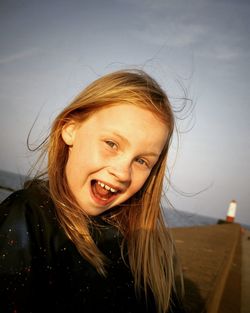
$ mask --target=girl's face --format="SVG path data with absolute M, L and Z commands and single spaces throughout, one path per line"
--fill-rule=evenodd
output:
M 122 104 L 120 105 L 107 107 L 98 111 L 85 121 L 79 124 L 73 121 L 65 125 L 62 131 L 62 136 L 64 141 L 69 147 L 69 154 L 66 166 L 66 175 L 69 186 L 78 203 L 85 212 L 90 215 L 98 215 L 107 210 L 122 203 L 127 200 L 137 192 L 142 187 L 159 157 L 167 139 L 168 130 L 165 124 L 152 113 L 145 109 L 129 104 Z

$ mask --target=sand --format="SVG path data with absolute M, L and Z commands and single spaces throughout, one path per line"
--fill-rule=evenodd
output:
M 243 313 L 250 312 L 246 299 L 250 296 L 246 296 L 247 290 L 249 290 L 249 273 L 247 277 L 245 270 L 246 265 L 241 266 L 242 259 L 246 263 L 250 261 L 245 259 L 246 249 L 249 253 L 249 244 L 247 240 L 248 247 L 242 246 L 242 241 L 247 235 L 242 233 L 241 225 L 232 223 L 226 224 L 196 227 L 176 228 L 173 229 L 173 234 L 181 261 L 184 274 L 185 287 L 186 291 L 184 301 L 186 307 L 188 312 L 197 313 L 205 312 L 208 313 Z M 241 249 L 244 249 L 244 257 L 242 257 Z M 243 307 L 248 309 L 243 312 Z M 241 282 L 241 277 L 245 277 L 242 281 Z M 243 269 L 244 273 L 240 274 Z
M 242 272 L 241 270 L 242 276 L 242 302 L 241 313 L 249 313 L 250 311 L 250 293 L 249 295 L 250 288 L 250 231 L 245 229 L 242 235 Z

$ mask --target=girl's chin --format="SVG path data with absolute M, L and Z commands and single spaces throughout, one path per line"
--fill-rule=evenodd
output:
M 101 209 L 93 208 L 85 212 L 90 216 L 94 216 L 92 217 L 98 216 L 104 213 L 110 209 Z

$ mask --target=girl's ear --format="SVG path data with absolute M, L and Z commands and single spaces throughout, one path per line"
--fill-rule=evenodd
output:
M 71 146 L 73 145 L 76 131 L 76 122 L 72 121 L 65 124 L 62 129 L 62 133 L 61 134 L 64 141 L 66 145 Z

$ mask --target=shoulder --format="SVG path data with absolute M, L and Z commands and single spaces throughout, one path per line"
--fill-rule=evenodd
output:
M 31 213 L 34 211 L 40 212 L 39 208 L 41 209 L 45 206 L 54 206 L 49 196 L 49 192 L 46 188 L 44 183 L 34 182 L 28 187 L 14 192 L 3 201 L 0 205 L 0 223 L 9 215 L 13 215 L 13 214 L 17 217 L 25 216 L 27 213 Z
M 46 198 L 47 201 L 49 198 L 49 192 L 47 191 L 46 182 L 39 181 L 36 181 L 32 182 L 28 182 L 25 188 L 16 191 L 11 194 L 5 199 L 0 204 L 1 208 L 4 207 L 17 204 L 17 205 L 24 204 L 29 202 L 30 203 L 39 204 L 39 202 L 43 202 Z
M 45 258 L 49 256 L 45 253 L 48 249 L 53 238 L 62 233 L 61 229 L 57 220 L 53 203 L 46 188 L 39 184 L 33 184 L 27 188 L 14 192 L 0 204 L 0 272 L 8 272 L 14 269 L 22 268 L 31 263 L 34 255 L 39 256 L 43 250 Z M 3 255 L 3 260 L 1 257 Z
M 0 238 L 13 236 L 16 238 L 21 238 L 26 237 L 37 231 L 39 227 L 46 225 L 57 224 L 53 203 L 50 198 L 49 193 L 44 184 L 33 183 L 27 188 L 14 192 L 0 204 Z

